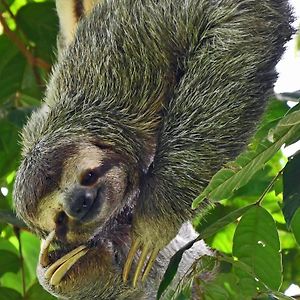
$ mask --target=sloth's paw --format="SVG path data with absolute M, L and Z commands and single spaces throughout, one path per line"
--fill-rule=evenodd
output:
M 129 274 L 131 269 L 132 263 L 138 251 L 140 251 L 140 255 L 136 267 L 133 277 L 133 282 L 132 280 L 133 287 L 136 287 L 140 277 L 143 283 L 146 279 L 156 259 L 158 254 L 161 249 L 158 247 L 152 246 L 154 245 L 150 242 L 141 241 L 143 240 L 139 238 L 133 239 L 131 247 L 129 252 L 127 258 L 123 271 L 123 282 L 127 282 Z
M 137 262 L 132 279 L 133 286 L 136 287 L 140 279 L 144 283 L 155 262 L 159 252 L 161 250 L 176 236 L 177 228 L 172 223 L 168 222 L 164 219 L 160 220 L 159 218 L 142 220 L 144 218 L 137 218 L 134 223 L 133 228 L 133 233 L 132 242 L 123 271 L 123 281 L 127 282 L 135 257 L 138 257 Z

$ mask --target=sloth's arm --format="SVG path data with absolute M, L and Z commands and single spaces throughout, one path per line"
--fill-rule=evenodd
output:
M 144 184 L 134 218 L 134 233 L 135 241 L 125 268 L 124 276 L 126 280 L 126 273 L 135 250 L 139 247 L 143 249 L 134 279 L 135 285 L 147 255 L 153 253 L 145 272 L 149 271 L 157 251 L 170 241 L 181 223 L 192 216 L 191 205 L 194 198 L 201 192 L 213 175 L 227 162 L 235 158 L 242 150 L 253 132 L 265 106 L 266 99 L 271 91 L 276 77 L 275 67 L 284 49 L 284 43 L 289 39 L 291 34 L 289 9 L 286 1 L 271 0 L 261 1 L 225 1 L 214 1 L 215 5 L 204 12 L 204 17 L 196 19 L 197 5 L 192 1 L 186 2 L 185 7 L 177 9 L 186 10 L 192 24 L 186 24 L 187 35 L 204 25 L 200 21 L 206 20 L 206 27 L 198 41 L 187 53 L 184 66 L 181 71 L 183 75 L 166 109 L 164 124 L 159 137 L 156 154 L 152 167 L 144 180 Z M 184 23 L 178 20 L 179 26 Z

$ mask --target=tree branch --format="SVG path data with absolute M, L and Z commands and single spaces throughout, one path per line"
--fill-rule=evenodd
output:
M 4 6 L 7 12 L 8 12 L 12 19 L 14 19 L 16 22 L 16 18 L 15 16 L 12 12 L 7 2 L 5 1 L 7 0 L 1 0 L 2 5 Z
M 46 62 L 40 58 L 34 57 L 32 53 L 28 50 L 22 41 L 16 33 L 10 30 L 7 24 L 5 19 L 1 13 L 0 15 L 0 22 L 3 27 L 3 30 L 5 34 L 18 48 L 27 60 L 30 65 L 39 67 L 46 70 L 47 72 L 50 70 L 51 66 Z

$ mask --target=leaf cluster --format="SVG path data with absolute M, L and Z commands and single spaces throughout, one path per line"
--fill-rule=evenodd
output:
M 208 269 L 200 267 L 204 258 L 199 259 L 197 268 L 192 268 L 186 279 L 186 286 L 192 287 L 191 277 L 199 289 L 198 299 L 222 300 L 227 299 L 293 299 L 283 294 L 285 290 L 293 283 L 299 284 L 299 269 L 296 263 L 299 259 L 300 229 L 300 152 L 295 153 L 289 160 L 281 153 L 282 146 L 286 147 L 299 140 L 300 136 L 300 104 L 296 105 L 293 109 L 288 109 L 286 103 L 273 99 L 270 103 L 261 125 L 246 151 L 214 175 L 206 189 L 194 201 L 193 206 L 195 210 L 206 198 L 215 203 L 216 207 L 205 219 L 198 218 L 193 222 L 199 233 L 199 237 L 178 251 L 171 260 L 161 284 L 156 299 L 161 299 L 163 295 L 171 295 L 171 299 L 190 299 L 189 297 L 183 298 L 179 289 L 168 291 L 184 252 L 193 246 L 197 241 L 204 239 L 212 248 L 217 250 L 214 257 L 209 258 L 213 263 L 210 270 L 212 272 L 217 264 L 220 271 L 213 280 L 197 282 L 196 277 Z
M 58 22 L 55 10 L 55 1 L 0 0 L 0 7 L 0 189 L 0 300 L 15 300 L 24 299 L 28 300 L 55 299 L 40 286 L 36 278 L 36 268 L 40 244 L 39 238 L 27 231 L 25 224 L 15 217 L 12 204 L 12 191 L 15 174 L 20 158 L 19 132 L 30 113 L 39 105 L 43 95 L 50 67 L 55 58 L 56 37 L 58 29 Z

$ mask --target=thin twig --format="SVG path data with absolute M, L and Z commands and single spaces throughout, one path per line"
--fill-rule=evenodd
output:
M 46 62 L 40 58 L 35 58 L 32 54 L 26 47 L 22 41 L 15 32 L 11 31 L 8 26 L 5 19 L 1 13 L 0 16 L 0 22 L 3 27 L 3 30 L 7 37 L 17 46 L 20 51 L 25 57 L 30 65 L 39 67 L 46 70 L 48 72 L 50 69 L 50 65 Z
M 16 17 L 15 16 L 12 12 L 10 8 L 10 7 L 6 1 L 7 0 L 1 0 L 2 5 L 3 5 L 8 13 L 9 13 L 10 17 L 16 21 Z
M 262 194 L 256 202 L 255 204 L 257 205 L 261 205 L 261 203 L 265 196 L 271 189 L 275 182 L 283 172 L 283 170 L 281 170 L 272 180 L 266 188 Z

